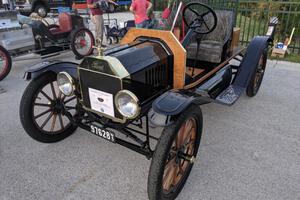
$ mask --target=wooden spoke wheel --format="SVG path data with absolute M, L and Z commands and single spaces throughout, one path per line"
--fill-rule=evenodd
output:
M 200 109 L 197 105 L 192 105 L 185 111 L 179 117 L 171 126 L 165 128 L 158 142 L 152 160 L 148 180 L 148 194 L 150 200 L 166 200 L 175 199 L 183 187 L 188 177 L 194 163 L 196 157 L 200 142 L 202 130 L 202 114 Z
M 255 72 L 251 78 L 251 79 L 246 91 L 247 96 L 252 97 L 254 97 L 258 92 L 260 88 L 264 75 L 266 67 L 267 57 L 267 50 L 263 51 L 260 57 L 256 67 L 256 71 Z
M 53 73 L 47 73 L 31 81 L 25 91 L 20 104 L 20 116 L 21 122 L 24 128 L 28 134 L 33 138 L 41 142 L 47 143 L 60 141 L 71 134 L 75 131 L 76 127 L 69 119 L 65 114 L 68 112 L 74 117 L 77 113 L 76 109 L 77 101 L 76 95 L 69 97 L 65 96 L 59 91 L 56 80 L 56 75 Z

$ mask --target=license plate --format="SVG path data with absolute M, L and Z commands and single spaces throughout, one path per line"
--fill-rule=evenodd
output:
M 92 125 L 90 126 L 91 130 L 89 131 L 94 134 L 111 142 L 115 143 L 115 133 L 112 132 L 108 130 L 104 129 L 101 128 L 94 125 Z

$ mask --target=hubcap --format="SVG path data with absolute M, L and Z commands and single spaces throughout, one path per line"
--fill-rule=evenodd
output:
M 76 49 L 80 55 L 88 55 L 92 48 L 92 39 L 90 35 L 84 31 L 81 31 L 77 33 L 75 41 L 75 45 Z
M 170 192 L 177 187 L 180 182 L 184 176 L 190 165 L 194 163 L 195 159 L 194 155 L 196 135 L 197 129 L 196 121 L 194 118 L 190 118 L 184 122 L 182 126 L 179 130 L 170 150 L 167 161 L 165 167 L 163 178 L 163 187 L 165 194 Z

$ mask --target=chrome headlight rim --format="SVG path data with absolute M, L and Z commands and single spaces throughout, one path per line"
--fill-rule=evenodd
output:
M 139 100 L 136 96 L 135 94 L 128 90 L 122 90 L 118 92 L 115 97 L 115 104 L 118 111 L 123 116 L 127 119 L 133 119 L 137 118 L 140 114 L 141 110 L 141 108 L 139 104 Z M 122 111 L 120 107 L 120 106 L 117 101 L 118 101 L 119 97 L 123 94 L 126 94 L 130 96 L 134 101 L 137 106 L 137 110 L 135 114 L 133 116 L 129 116 Z
M 59 72 L 57 75 L 57 82 L 59 90 L 65 95 L 67 96 L 71 96 L 74 95 L 75 89 L 76 89 L 75 86 L 75 82 L 72 76 L 68 73 L 64 71 L 63 72 Z M 66 77 L 68 81 L 71 85 L 71 91 L 69 94 L 63 93 L 65 92 L 61 89 L 61 85 L 59 85 L 59 76 L 66 76 Z

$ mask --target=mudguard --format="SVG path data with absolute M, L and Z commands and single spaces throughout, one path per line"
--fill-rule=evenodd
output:
M 195 98 L 192 96 L 188 96 L 178 93 L 180 92 L 174 91 L 168 91 L 159 97 L 153 102 L 152 107 L 154 111 L 158 113 L 167 115 L 172 116 L 177 115 L 189 105 Z
M 78 64 L 76 63 L 71 62 L 55 61 L 47 61 L 35 65 L 33 66 L 25 72 L 24 77 L 25 80 L 30 80 L 37 77 L 46 72 L 52 71 L 50 72 L 58 73 L 64 71 L 68 73 L 75 79 L 77 79 L 77 70 Z
M 254 72 L 255 74 L 256 67 L 259 61 L 260 57 L 263 52 L 267 50 L 268 46 L 271 41 L 270 37 L 266 36 L 257 36 L 252 39 L 252 40 L 247 48 L 246 52 L 241 64 L 240 65 L 238 72 L 233 83 L 233 85 L 241 87 L 246 89 L 253 74 Z
M 149 113 L 150 123 L 156 126 L 167 126 L 171 124 L 174 116 L 177 116 L 190 106 L 192 103 L 199 105 L 205 104 L 210 102 L 197 98 L 197 97 L 190 94 L 185 94 L 184 91 L 173 90 L 166 92 L 159 97 L 153 102 L 151 111 Z

